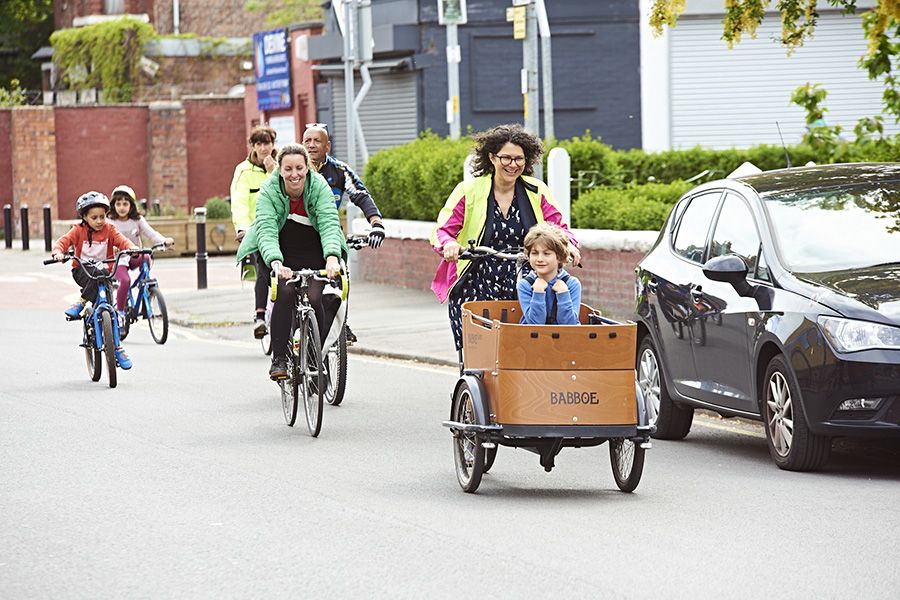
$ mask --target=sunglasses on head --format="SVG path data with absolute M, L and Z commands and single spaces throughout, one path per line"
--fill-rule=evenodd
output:
M 327 130 L 327 124 L 323 123 L 306 123 L 305 126 L 307 128 L 319 128 Z

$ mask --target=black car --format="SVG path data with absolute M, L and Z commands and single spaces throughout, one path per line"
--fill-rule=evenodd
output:
M 778 170 L 707 183 L 690 191 L 675 205 L 652 249 L 636 268 L 638 339 L 637 376 L 656 422 L 656 438 L 681 439 L 689 433 L 695 407 L 764 421 L 770 454 L 781 469 L 813 471 L 827 462 L 833 436 L 900 436 L 900 164 L 846 164 Z

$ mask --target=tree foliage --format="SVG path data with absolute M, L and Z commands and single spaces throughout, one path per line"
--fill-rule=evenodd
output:
M 867 42 L 867 52 L 860 60 L 860 66 L 867 71 L 870 79 L 881 79 L 884 85 L 883 99 L 885 110 L 900 121 L 900 81 L 891 73 L 900 55 L 900 0 L 878 0 L 874 8 L 862 14 L 863 29 Z M 780 15 L 782 27 L 781 42 L 790 52 L 801 46 L 814 33 L 819 17 L 818 9 L 820 5 L 841 9 L 845 13 L 856 13 L 856 0 L 779 0 L 774 4 Z M 723 22 L 723 39 L 729 48 L 740 41 L 744 34 L 754 37 L 768 7 L 772 4 L 771 0 L 725 0 L 725 16 Z M 674 27 L 679 17 L 685 10 L 685 0 L 654 0 L 650 15 L 650 23 L 656 34 L 660 36 L 665 26 Z
M 81 27 L 59 30 L 53 33 L 50 39 L 54 49 L 54 59 L 63 77 L 71 89 L 102 88 L 105 102 L 130 102 L 139 80 L 139 64 L 145 44 L 156 35 L 152 25 L 128 17 Z
M 46 44 L 53 29 L 53 0 L 1 0 L 0 5 L 0 49 L 6 50 L 0 57 L 0 86 L 13 89 L 12 80 L 16 80 L 26 89 L 41 89 L 41 68 L 39 62 L 31 59 L 32 54 Z
M 320 0 L 247 0 L 244 7 L 249 12 L 266 12 L 266 25 L 273 27 L 286 27 L 293 24 L 305 21 L 317 21 L 322 19 L 323 13 Z

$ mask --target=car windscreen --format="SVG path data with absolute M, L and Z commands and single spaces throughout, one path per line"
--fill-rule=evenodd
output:
M 786 266 L 793 272 L 814 273 L 864 267 L 900 261 L 900 181 L 859 184 L 844 187 L 794 191 L 763 196 L 780 255 Z

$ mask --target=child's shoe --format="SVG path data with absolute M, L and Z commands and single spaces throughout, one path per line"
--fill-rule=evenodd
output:
M 123 348 L 116 348 L 116 356 L 119 367 L 125 370 L 131 369 L 133 365 L 132 360 L 128 357 Z
M 71 320 L 79 319 L 83 310 L 85 305 L 83 301 L 78 301 L 65 310 L 65 316 Z

